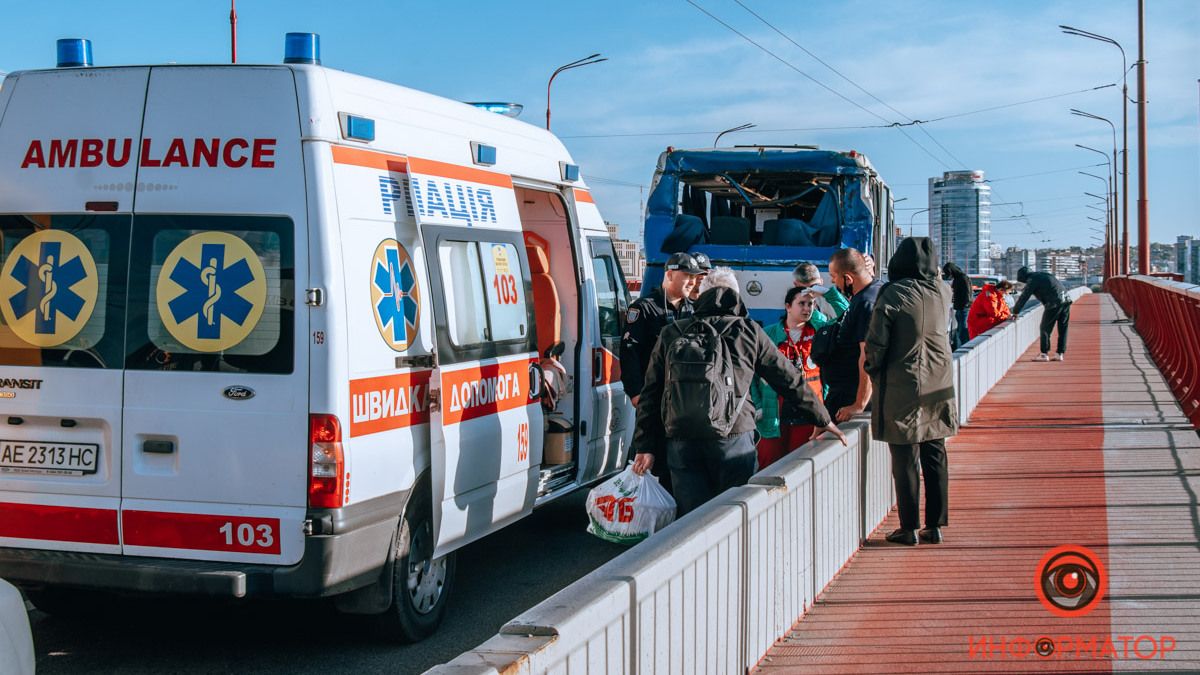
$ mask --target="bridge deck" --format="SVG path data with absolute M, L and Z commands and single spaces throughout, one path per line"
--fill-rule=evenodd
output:
M 819 598 L 814 606 L 759 664 L 758 672 L 844 673 L 1183 670 L 1200 672 L 1200 442 L 1129 323 L 1109 295 L 1089 295 L 1074 304 L 1066 362 L 1035 363 L 1036 344 L 979 405 L 970 422 L 950 444 L 950 523 L 944 544 L 909 547 L 888 544 L 883 536 L 898 526 L 894 511 Z M 1063 618 L 1052 614 L 1035 595 L 1039 565 L 1048 550 L 1067 543 L 1093 550 L 1108 574 L 1107 592 L 1087 615 Z M 1045 658 L 1032 649 L 1042 636 L 1054 640 L 1055 652 Z

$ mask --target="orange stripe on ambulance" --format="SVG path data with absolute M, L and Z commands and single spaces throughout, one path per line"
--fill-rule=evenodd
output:
M 428 405 L 429 370 L 398 375 L 352 380 L 350 384 L 351 414 L 350 433 L 351 437 L 365 435 L 429 422 Z

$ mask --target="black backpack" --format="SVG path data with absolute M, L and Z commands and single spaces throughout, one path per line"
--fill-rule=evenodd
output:
M 662 410 L 664 427 L 667 437 L 702 438 L 723 438 L 729 435 L 749 395 L 749 391 L 739 394 L 736 390 L 736 381 L 732 353 L 723 336 L 735 322 L 731 322 L 722 332 L 704 319 L 694 319 L 672 325 L 678 332 L 666 346 L 664 373 L 665 377 Z

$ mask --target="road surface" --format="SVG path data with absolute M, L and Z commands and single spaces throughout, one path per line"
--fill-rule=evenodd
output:
M 626 549 L 585 534 L 584 489 L 536 511 L 531 517 L 459 551 L 457 579 L 441 631 L 424 643 L 402 646 L 381 642 L 363 617 L 340 615 L 330 603 L 274 600 L 236 603 L 191 599 L 142 601 L 116 598 L 113 607 L 92 618 L 64 618 L 35 611 L 31 614 L 39 675 L 67 673 L 333 673 L 419 673 L 489 639 L 507 621 Z

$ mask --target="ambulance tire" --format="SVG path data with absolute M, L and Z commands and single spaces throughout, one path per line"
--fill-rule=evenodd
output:
M 455 553 L 448 554 L 437 562 L 431 560 L 434 538 L 430 500 L 417 497 L 410 502 L 399 527 L 393 576 L 391 607 L 379 617 L 379 627 L 386 638 L 403 643 L 414 643 L 430 637 L 438 628 L 444 617 L 456 567 Z

